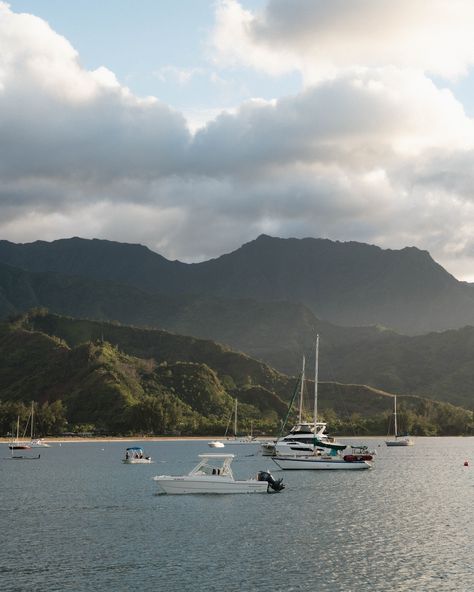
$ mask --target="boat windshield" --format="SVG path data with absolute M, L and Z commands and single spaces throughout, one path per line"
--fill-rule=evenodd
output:
M 314 430 L 314 424 L 297 424 L 291 429 L 290 433 L 295 434 L 297 433 L 302 434 L 312 434 Z

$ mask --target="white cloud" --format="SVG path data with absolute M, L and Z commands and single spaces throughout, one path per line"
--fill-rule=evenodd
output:
M 463 75 L 474 62 L 474 4 L 469 0 L 346 0 L 269 0 L 264 10 L 256 14 L 246 11 L 237 0 L 221 0 L 216 11 L 216 24 L 213 35 L 213 42 L 222 63 L 231 64 L 243 63 L 275 74 L 294 69 L 302 71 L 308 83 L 335 76 L 342 71 L 359 67 L 376 67 L 393 66 L 401 68 L 415 68 L 449 78 Z

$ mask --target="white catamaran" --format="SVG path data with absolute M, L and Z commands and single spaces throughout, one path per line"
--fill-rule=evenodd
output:
M 299 451 L 290 451 L 285 454 L 276 454 L 272 459 L 281 469 L 288 470 L 319 470 L 326 469 L 337 470 L 341 469 L 350 470 L 356 470 L 367 469 L 371 467 L 372 455 L 363 451 L 360 453 L 355 453 L 343 455 L 342 452 L 346 447 L 345 445 L 326 441 L 319 437 L 319 433 L 313 431 L 313 450 L 304 454 Z M 317 335 L 315 349 L 315 369 L 314 392 L 314 426 L 317 426 L 318 407 L 319 335 Z
M 300 381 L 298 422 L 293 426 L 288 434 L 275 441 L 262 443 L 262 454 L 267 456 L 271 455 L 284 456 L 288 454 L 294 456 L 298 455 L 305 456 L 314 452 L 316 446 L 322 445 L 329 449 L 343 450 L 346 446 L 338 442 L 326 432 L 327 428 L 327 423 L 322 421 L 310 422 L 305 422 L 302 420 L 305 377 L 305 358 L 303 355 L 303 361 Z

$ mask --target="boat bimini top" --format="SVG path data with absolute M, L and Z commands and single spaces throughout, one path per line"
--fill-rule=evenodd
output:
M 230 465 L 235 456 L 234 454 L 199 454 L 198 456 L 201 460 L 192 470 L 188 475 L 212 475 L 225 476 L 233 478 L 233 474 Z M 212 463 L 216 460 L 220 460 L 223 463 Z

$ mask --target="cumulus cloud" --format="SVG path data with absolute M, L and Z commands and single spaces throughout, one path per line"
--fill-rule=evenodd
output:
M 221 0 L 218 6 L 216 24 L 213 35 L 213 43 L 218 53 L 216 59 L 228 64 L 243 63 L 276 74 L 293 69 L 301 70 L 309 83 L 337 75 L 340 71 L 357 67 L 380 67 L 388 65 L 403 68 L 415 68 L 449 78 L 463 75 L 474 62 L 474 47 L 472 43 L 474 32 L 474 6 L 470 0 L 353 0 L 300 0 L 296 2 L 287 0 L 269 0 L 262 12 L 254 14 L 244 9 L 237 0 Z
M 390 5 L 382 0 L 361 2 L 271 1 L 260 15 L 247 12 L 236 2 L 229 0 L 218 5 L 215 38 L 221 57 L 226 55 L 225 37 L 234 38 L 232 59 L 242 59 L 241 49 L 258 67 L 314 69 L 331 71 L 331 76 L 318 76 L 298 94 L 268 101 L 255 98 L 232 112 L 220 114 L 191 135 L 184 117 L 156 98 L 138 98 L 104 67 L 92 72 L 83 68 L 75 48 L 38 17 L 15 13 L 0 0 L 0 235 L 18 242 L 75 235 L 144 243 L 168 257 L 193 261 L 219 255 L 264 232 L 282 236 L 326 236 L 333 239 L 366 241 L 393 248 L 413 244 L 428 249 L 452 271 L 457 260 L 465 265 L 472 255 L 474 123 L 450 91 L 438 87 L 429 77 L 432 64 L 426 40 L 421 58 L 414 49 L 415 30 L 434 31 L 434 23 L 448 3 L 434 0 L 431 17 L 421 23 L 422 3 L 416 0 Z M 446 49 L 445 75 L 461 73 L 471 60 L 461 29 L 458 45 Z M 386 31 L 369 37 L 358 30 L 361 16 L 351 7 L 356 4 L 374 27 L 384 15 Z M 406 29 L 404 53 L 396 35 Z M 385 34 L 389 42 L 383 55 L 379 51 Z M 452 31 L 454 17 L 446 17 L 447 31 Z
M 82 68 L 77 53 L 67 40 L 57 34 L 41 19 L 27 14 L 15 14 L 4 4 L 0 2 L 0 149 L 1 153 L 0 170 L 3 179 L 23 177 L 70 179 L 83 177 L 108 180 L 126 171 L 131 177 L 146 176 L 152 170 L 161 173 L 171 172 L 189 140 L 189 135 L 183 117 L 155 99 L 137 99 L 127 88 L 120 85 L 112 72 L 103 67 L 91 73 Z

